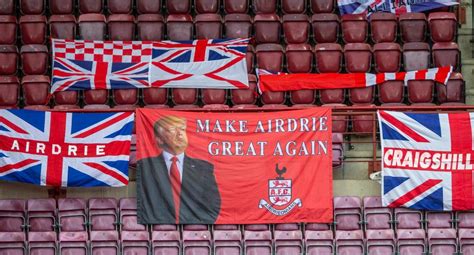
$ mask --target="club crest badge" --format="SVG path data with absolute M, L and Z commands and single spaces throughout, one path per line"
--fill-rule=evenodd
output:
M 287 171 L 286 167 L 282 167 L 280 170 L 277 163 L 275 169 L 275 170 L 278 175 L 275 179 L 268 180 L 268 197 L 270 202 L 268 202 L 264 199 L 261 199 L 259 203 L 259 208 L 265 208 L 273 214 L 278 216 L 282 216 L 288 213 L 297 206 L 300 207 L 302 206 L 302 201 L 298 198 L 291 202 L 292 196 L 292 179 L 284 179 L 283 174 Z

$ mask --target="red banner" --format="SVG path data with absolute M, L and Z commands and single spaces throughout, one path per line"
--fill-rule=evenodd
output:
M 137 126 L 137 201 L 139 222 L 143 224 L 247 224 L 301 222 L 316 222 L 327 223 L 332 222 L 332 185 L 331 108 L 312 108 L 301 110 L 251 113 L 191 112 L 154 109 L 138 109 L 136 118 Z

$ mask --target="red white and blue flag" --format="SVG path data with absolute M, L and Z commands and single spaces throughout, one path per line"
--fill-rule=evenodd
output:
M 456 5 L 459 3 L 454 0 L 337 0 L 338 5 L 341 15 L 348 14 L 357 14 L 366 13 L 368 17 L 373 13 L 378 11 L 381 12 L 390 12 L 394 13 L 398 15 L 403 13 L 412 12 L 422 12 L 434 9 L 450 6 Z
M 51 112 L 24 110 L 0 110 L 0 180 L 30 183 L 43 186 L 70 187 L 111 186 L 116 187 L 128 185 L 128 171 L 131 137 L 134 118 L 134 114 L 129 112 L 111 113 L 81 113 Z
M 185 41 L 91 41 L 52 39 L 53 62 L 52 93 L 57 91 L 89 89 L 120 89 L 158 87 L 241 89 L 248 88 L 246 61 L 245 57 L 248 43 L 248 39 L 220 39 Z
M 414 209 L 438 210 L 453 211 L 474 209 L 473 182 L 474 157 L 473 138 L 474 117 L 473 113 L 422 113 L 383 111 L 378 112 L 382 150 L 382 198 L 384 206 L 393 207 L 406 207 Z

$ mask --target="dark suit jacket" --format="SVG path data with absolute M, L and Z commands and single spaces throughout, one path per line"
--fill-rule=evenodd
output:
M 185 155 L 183 162 L 183 172 L 181 190 L 181 195 L 179 223 L 184 224 L 213 224 L 220 212 L 221 201 L 213 170 L 214 166 L 207 161 L 191 158 Z M 158 157 L 146 158 L 139 161 L 139 171 L 137 171 L 137 195 L 138 221 L 143 224 L 175 224 L 175 211 L 169 175 L 163 156 L 161 153 Z

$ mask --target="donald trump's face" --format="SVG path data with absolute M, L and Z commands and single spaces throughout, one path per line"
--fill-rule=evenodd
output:
M 164 150 L 172 154 L 177 155 L 184 152 L 188 145 L 188 139 L 186 133 L 186 119 L 174 116 L 165 116 L 157 121 L 154 125 L 155 138 L 158 146 Z

